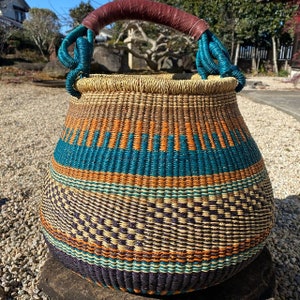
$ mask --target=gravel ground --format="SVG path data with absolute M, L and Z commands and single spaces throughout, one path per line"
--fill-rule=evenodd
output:
M 42 181 L 53 149 L 60 133 L 67 107 L 68 94 L 63 89 L 39 87 L 27 83 L 17 84 L 5 84 L 0 82 L 0 162 L 0 252 L 0 298 L 26 300 L 47 298 L 37 287 L 38 275 L 47 255 L 47 250 L 39 230 L 38 211 L 38 206 L 41 196 Z M 275 299 L 300 299 L 300 259 L 299 255 L 300 243 L 300 167 L 298 162 L 300 155 L 300 123 L 290 116 L 271 107 L 253 102 L 238 95 L 240 109 L 251 132 L 263 153 L 273 186 L 277 209 L 276 224 L 268 243 L 270 251 L 273 256 L 277 279 L 277 287 Z

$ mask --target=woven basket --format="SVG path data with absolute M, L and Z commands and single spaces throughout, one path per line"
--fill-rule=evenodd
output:
M 62 133 L 54 152 L 49 173 L 46 178 L 40 212 L 43 234 L 51 252 L 67 267 L 102 286 L 143 294 L 169 295 L 202 289 L 222 282 L 238 272 L 252 261 L 262 250 L 273 223 L 273 199 L 271 186 L 262 157 L 239 111 L 236 100 L 237 79 L 231 77 L 223 78 L 212 76 L 203 81 L 199 76 L 94 75 L 76 81 L 74 88 L 81 94 L 80 98 L 72 97 Z

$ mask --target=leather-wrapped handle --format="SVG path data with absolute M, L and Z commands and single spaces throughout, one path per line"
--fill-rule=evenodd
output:
M 208 24 L 202 19 L 171 6 L 161 3 L 148 0 L 116 0 L 100 7 L 88 15 L 78 27 L 71 31 L 63 41 L 58 52 L 58 58 L 64 66 L 70 69 L 66 81 L 66 88 L 70 94 L 79 98 L 80 94 L 75 87 L 76 80 L 85 77 L 89 77 L 90 71 L 90 66 L 93 53 L 93 48 L 94 34 L 98 34 L 101 28 L 120 20 L 136 20 L 147 21 L 167 26 L 193 37 L 198 41 L 199 48 L 196 57 L 196 64 L 197 70 L 202 79 L 207 79 L 208 75 L 215 75 L 219 74 L 222 77 L 235 77 L 238 82 L 236 89 L 237 93 L 241 90 L 245 84 L 245 76 L 239 71 L 237 67 L 231 64 L 229 55 L 227 50 L 222 44 L 217 37 L 212 34 L 208 29 Z M 73 57 L 69 54 L 68 47 L 75 43 L 74 53 Z
M 195 16 L 174 7 L 161 3 L 148 0 L 118 0 L 105 4 L 92 12 L 83 20 L 82 24 L 89 29 L 90 29 L 97 35 L 102 28 L 116 21 L 123 20 L 136 20 L 147 21 L 167 26 L 193 37 L 197 40 L 199 39 L 203 32 L 207 30 L 209 26 L 205 21 Z

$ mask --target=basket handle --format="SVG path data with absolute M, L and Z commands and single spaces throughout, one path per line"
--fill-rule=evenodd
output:
M 117 0 L 108 3 L 100 7 L 92 12 L 83 20 L 82 24 L 77 27 L 63 40 L 58 53 L 58 57 L 62 64 L 72 70 L 67 74 L 66 87 L 67 91 L 73 96 L 80 97 L 80 93 L 75 88 L 75 83 L 78 78 L 89 77 L 90 67 L 93 51 L 94 34 L 98 34 L 101 29 L 107 25 L 119 20 L 139 20 L 148 21 L 168 26 L 193 37 L 198 40 L 199 48 L 196 57 L 196 64 L 198 72 L 203 79 L 207 79 L 208 75 L 213 75 L 220 74 L 221 77 L 235 77 L 239 81 L 235 91 L 239 92 L 245 84 L 245 78 L 236 66 L 232 65 L 227 50 L 222 44 L 217 37 L 212 34 L 208 29 L 208 25 L 204 20 L 171 6 L 161 3 L 148 0 Z M 71 57 L 68 51 L 68 47 L 75 42 L 74 57 Z
M 204 31 L 208 29 L 208 25 L 204 20 L 171 6 L 162 3 L 145 0 L 121 0 L 111 2 L 99 8 L 92 12 L 83 20 L 82 24 L 93 31 L 94 33 L 98 33 L 102 28 L 116 21 L 123 20 L 138 20 L 147 21 L 167 26 L 186 34 L 192 36 L 198 40 Z

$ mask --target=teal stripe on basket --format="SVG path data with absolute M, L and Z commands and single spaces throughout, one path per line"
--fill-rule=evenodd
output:
M 225 148 L 221 148 L 218 142 L 216 149 L 209 148 L 206 150 L 199 149 L 195 150 L 188 150 L 186 136 L 180 136 L 180 151 L 175 151 L 172 146 L 174 137 L 170 136 L 168 140 L 168 152 L 160 151 L 160 135 L 154 136 L 154 147 L 153 151 L 146 151 L 147 139 L 145 135 L 142 138 L 143 142 L 140 151 L 133 149 L 133 145 L 134 135 L 129 136 L 126 150 L 118 147 L 112 148 L 107 148 L 111 134 L 107 133 L 105 137 L 103 145 L 99 147 L 78 146 L 77 143 L 70 144 L 60 139 L 54 153 L 55 160 L 60 164 L 67 167 L 71 167 L 76 169 L 105 172 L 151 176 L 194 176 L 209 175 L 245 169 L 260 161 L 262 157 L 254 140 L 250 138 L 246 141 L 240 141 L 234 146 Z M 199 145 L 197 136 L 194 136 L 195 146 Z
M 220 269 L 238 264 L 256 255 L 259 251 L 263 249 L 265 242 L 259 244 L 249 249 L 238 254 L 222 258 L 209 260 L 200 262 L 192 262 L 180 263 L 163 261 L 161 262 L 133 261 L 129 261 L 113 258 L 109 258 L 89 253 L 70 246 L 63 242 L 56 239 L 52 236 L 43 228 L 42 230 L 45 237 L 54 247 L 75 258 L 83 261 L 92 265 L 132 272 L 143 272 L 147 273 L 151 272 L 186 274 L 212 271 L 218 269 Z
M 265 168 L 262 171 L 244 179 L 234 181 L 221 184 L 208 185 L 185 188 L 169 188 L 165 187 L 159 188 L 160 187 L 153 188 L 141 187 L 133 185 L 127 185 L 108 183 L 103 182 L 82 180 L 59 174 L 51 166 L 50 171 L 51 177 L 58 182 L 66 186 L 73 187 L 79 189 L 110 195 L 110 194 L 131 197 L 137 197 L 169 199 L 176 199 L 180 198 L 182 199 L 202 197 L 213 195 L 219 195 L 223 193 L 229 193 L 243 190 L 259 184 L 269 177 Z

